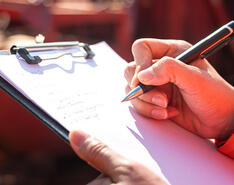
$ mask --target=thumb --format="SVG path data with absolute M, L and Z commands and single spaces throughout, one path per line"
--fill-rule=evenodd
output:
M 115 171 L 118 167 L 122 165 L 126 159 L 111 149 L 100 141 L 81 131 L 71 131 L 69 135 L 70 144 L 77 155 L 82 159 L 98 170 L 107 175 L 111 177 L 113 180 L 116 179 L 118 175 Z
M 206 60 L 202 60 L 197 62 L 198 63 L 203 63 L 202 69 L 195 66 L 189 65 L 186 64 L 178 60 L 168 57 L 164 57 L 150 67 L 140 72 L 138 75 L 139 80 L 144 84 L 149 85 L 162 85 L 170 82 L 174 84 L 182 90 L 184 90 L 188 92 L 193 92 L 193 90 L 197 90 L 194 88 L 198 88 L 201 83 L 202 79 L 204 80 L 206 71 L 204 69 L 209 66 L 206 66 Z

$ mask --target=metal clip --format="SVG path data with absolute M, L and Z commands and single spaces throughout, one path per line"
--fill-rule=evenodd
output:
M 59 42 L 43 43 L 39 43 L 31 45 L 19 46 L 13 45 L 10 49 L 10 53 L 13 54 L 17 54 L 17 53 L 29 64 L 37 64 L 41 62 L 43 60 L 47 60 L 56 59 L 61 57 L 65 55 L 70 55 L 73 57 L 83 57 L 86 59 L 92 59 L 95 55 L 88 44 L 77 42 L 79 41 L 73 41 L 71 42 Z M 47 58 L 43 59 L 39 56 L 32 56 L 30 53 L 30 51 L 41 51 L 51 49 L 49 50 L 62 48 L 66 49 L 70 48 L 74 48 L 75 47 L 79 47 L 83 49 L 84 53 L 81 55 L 74 55 L 71 53 L 64 53 L 55 57 Z

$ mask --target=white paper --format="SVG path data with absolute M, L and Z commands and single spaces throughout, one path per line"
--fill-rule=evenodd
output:
M 145 118 L 135 112 L 128 102 L 120 103 L 125 95 L 124 90 L 126 82 L 123 75 L 126 62 L 117 55 L 105 42 L 91 46 L 96 55 L 93 60 L 87 60 L 80 58 L 73 58 L 68 55 L 58 59 L 44 61 L 38 65 L 30 65 L 13 55 L 9 56 L 0 56 L 0 72 L 1 76 L 11 83 L 22 93 L 54 118 L 61 124 L 70 131 L 76 129 L 80 129 L 100 139 L 116 151 L 129 158 L 137 161 L 145 165 L 156 173 L 162 172 L 172 185 L 206 185 L 210 184 L 215 185 L 225 184 L 226 185 L 233 184 L 234 180 L 234 161 L 216 151 L 214 145 L 207 140 L 198 137 L 190 133 L 179 127 L 170 121 L 157 121 Z M 75 53 L 80 51 L 72 49 L 69 52 Z M 47 52 L 45 56 L 50 56 L 52 52 Z M 56 54 L 62 52 L 57 50 Z

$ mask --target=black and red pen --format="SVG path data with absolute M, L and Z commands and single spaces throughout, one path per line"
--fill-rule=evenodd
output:
M 212 54 L 229 43 L 233 38 L 234 36 L 233 31 L 234 33 L 234 21 L 230 21 L 230 22 L 224 25 L 209 35 L 205 38 L 198 42 L 175 58 L 175 59 L 179 60 L 188 64 L 192 62 L 194 60 L 198 58 L 204 59 Z M 156 86 L 150 86 L 140 83 L 138 86 L 128 93 L 128 94 L 122 101 L 122 102 L 131 100 L 153 89 Z

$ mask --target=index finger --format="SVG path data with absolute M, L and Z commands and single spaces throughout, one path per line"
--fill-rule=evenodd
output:
M 149 67 L 150 64 L 152 59 L 159 59 L 163 57 L 164 56 L 175 57 L 177 56 L 185 50 L 192 46 L 188 43 L 188 42 L 180 40 L 159 39 L 138 39 L 133 43 L 132 47 L 132 51 L 134 58 L 135 61 L 137 65 L 145 66 Z
M 177 56 L 192 45 L 184 41 L 180 40 L 172 40 L 152 39 L 139 39 L 134 42 L 132 46 L 132 51 L 134 58 L 135 63 L 136 61 L 136 68 L 134 76 L 132 80 L 131 86 L 132 88 L 136 86 L 139 82 L 138 78 L 137 80 L 137 75 L 140 71 L 149 67 L 152 65 L 152 60 L 155 59 L 159 59 L 163 57 L 164 56 L 176 57 Z

